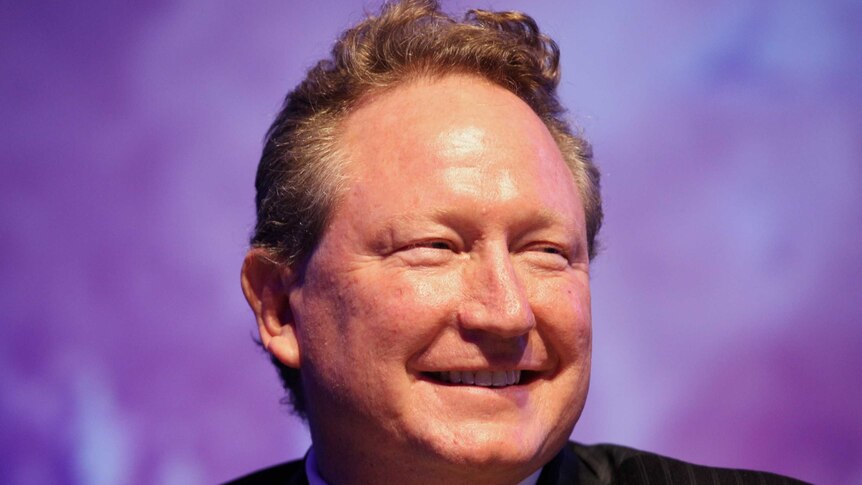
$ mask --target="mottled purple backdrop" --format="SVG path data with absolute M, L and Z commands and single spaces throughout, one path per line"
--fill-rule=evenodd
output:
M 211 483 L 302 454 L 310 441 L 304 428 L 282 408 L 276 374 L 252 342 L 255 326 L 239 290 L 239 268 L 253 220 L 253 177 L 263 135 L 287 90 L 298 82 L 305 68 L 327 52 L 334 35 L 362 15 L 363 1 L 160 2 L 0 2 L 1 157 L 0 314 L 0 482 L 22 484 Z M 618 442 L 708 464 L 766 469 L 821 483 L 862 483 L 862 183 L 862 7 L 858 1 L 544 2 L 480 1 L 482 7 L 526 9 L 562 44 L 563 98 L 593 144 L 604 174 L 606 208 L 605 249 L 593 267 L 595 357 L 592 393 L 574 436 L 578 440 Z M 466 0 L 446 5 L 461 12 Z

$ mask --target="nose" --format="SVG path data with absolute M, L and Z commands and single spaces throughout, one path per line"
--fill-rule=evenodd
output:
M 526 334 L 536 326 L 535 318 L 523 284 L 516 271 L 507 248 L 485 251 L 472 261 L 466 276 L 466 297 L 459 312 L 459 324 L 465 330 L 490 333 L 503 338 L 519 337 Z

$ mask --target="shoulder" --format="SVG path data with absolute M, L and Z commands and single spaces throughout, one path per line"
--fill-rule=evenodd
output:
M 805 483 L 798 480 L 771 473 L 746 470 L 703 466 L 627 447 L 609 444 L 587 445 L 571 442 L 563 453 L 578 460 L 578 476 L 580 485 L 617 483 L 624 484 L 660 483 L 675 484 L 733 484 L 792 485 Z
M 308 485 L 308 480 L 305 471 L 305 463 L 303 459 L 299 459 L 257 471 L 225 483 L 225 485 L 245 485 L 268 484 L 299 485 Z

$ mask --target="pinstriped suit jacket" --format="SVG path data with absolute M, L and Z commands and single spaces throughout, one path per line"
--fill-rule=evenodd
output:
M 771 473 L 701 466 L 625 447 L 607 444 L 587 446 L 570 441 L 555 458 L 544 467 L 537 485 L 607 485 L 611 484 L 630 485 L 638 484 L 643 485 L 679 484 L 684 485 L 790 485 L 806 483 Z M 236 485 L 276 484 L 283 485 L 308 485 L 304 460 L 297 460 L 250 474 L 229 483 Z M 403 482 L 409 484 L 409 478 Z
M 554 485 L 571 484 L 588 485 L 611 484 L 632 485 L 636 484 L 649 485 L 671 484 L 692 485 L 734 485 L 741 484 L 782 485 L 805 484 L 798 480 L 770 473 L 695 465 L 678 460 L 622 446 L 605 444 L 588 446 L 571 442 L 545 467 L 539 479 L 539 485 Z

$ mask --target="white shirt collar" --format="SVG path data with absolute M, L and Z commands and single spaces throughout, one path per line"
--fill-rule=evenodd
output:
M 305 469 L 309 485 L 328 485 L 319 474 L 316 457 L 312 446 L 306 454 L 305 465 Z M 543 468 L 540 468 L 532 474 L 519 483 L 518 485 L 535 485 L 537 482 Z

